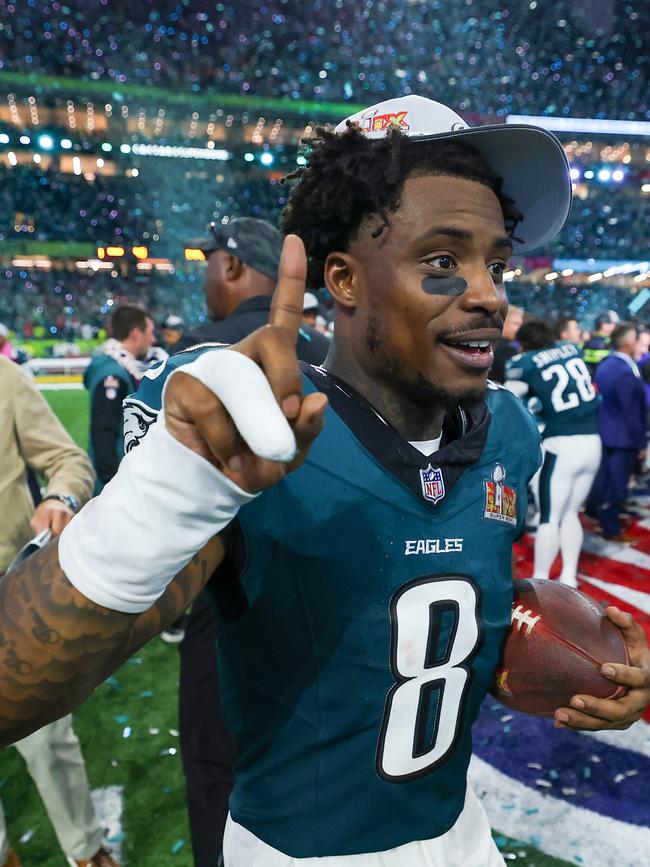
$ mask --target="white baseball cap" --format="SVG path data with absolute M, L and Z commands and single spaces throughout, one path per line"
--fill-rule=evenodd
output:
M 512 199 L 524 218 L 515 231 L 521 242 L 513 241 L 513 253 L 519 254 L 542 247 L 553 239 L 563 227 L 571 207 L 572 189 L 568 162 L 560 141 L 548 130 L 522 124 L 504 124 L 470 127 L 455 111 L 440 103 L 415 94 L 384 101 L 351 115 L 334 128 L 337 133 L 346 132 L 348 120 L 372 139 L 384 138 L 392 127 L 398 127 L 406 136 L 422 141 L 453 139 L 472 145 L 486 161 L 492 171 L 503 180 L 503 193 Z
M 303 313 L 312 310 L 319 310 L 319 302 L 317 297 L 313 293 L 309 292 L 305 292 L 303 304 Z

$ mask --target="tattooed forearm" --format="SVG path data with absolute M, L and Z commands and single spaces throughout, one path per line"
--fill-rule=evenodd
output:
M 78 706 L 90 692 L 142 645 L 176 619 L 187 608 L 223 559 L 224 544 L 218 536 L 210 542 L 171 583 L 164 594 L 152 608 L 140 615 L 126 614 L 107 609 L 90 601 L 71 585 L 59 565 L 57 543 L 53 541 L 0 579 L 0 746 L 13 742 Z

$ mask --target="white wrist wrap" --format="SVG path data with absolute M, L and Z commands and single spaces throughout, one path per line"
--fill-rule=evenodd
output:
M 185 373 L 194 376 L 216 395 L 230 415 L 238 431 L 253 453 L 265 459 L 286 462 L 292 461 L 296 453 L 296 442 L 292 429 L 280 408 L 267 378 L 259 366 L 250 358 L 235 350 L 219 349 L 204 353 L 191 363 L 175 370 L 169 377 L 163 390 L 163 398 L 169 382 L 176 373 Z
M 241 506 L 253 500 L 257 495 L 243 491 L 208 462 L 172 437 L 165 428 L 162 414 L 138 447 L 125 456 L 116 475 L 106 486 L 99 497 L 92 499 L 73 519 L 61 534 L 59 544 L 60 565 L 73 586 L 93 602 L 111 609 L 127 613 L 137 613 L 147 610 L 162 594 L 170 581 L 211 538 L 231 522 Z

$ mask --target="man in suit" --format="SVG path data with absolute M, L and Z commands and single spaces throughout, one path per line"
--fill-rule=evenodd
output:
M 598 414 L 598 426 L 603 445 L 603 459 L 588 502 L 588 512 L 599 518 L 605 538 L 623 542 L 630 540 L 621 529 L 619 514 L 622 504 L 626 497 L 629 479 L 638 461 L 645 459 L 646 439 L 646 406 L 643 382 L 634 358 L 637 339 L 636 327 L 632 323 L 624 322 L 616 326 L 611 336 L 611 352 L 598 366 L 594 380 L 601 398 Z

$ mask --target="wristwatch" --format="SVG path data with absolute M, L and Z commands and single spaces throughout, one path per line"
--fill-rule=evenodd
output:
M 80 506 L 79 501 L 73 495 L 67 494 L 50 494 L 43 497 L 43 501 L 48 500 L 56 500 L 63 503 L 75 513 L 79 512 Z

